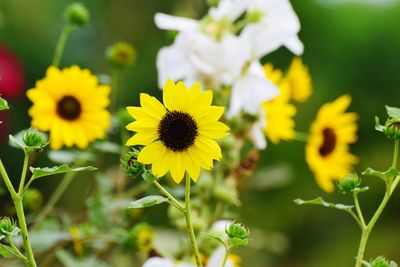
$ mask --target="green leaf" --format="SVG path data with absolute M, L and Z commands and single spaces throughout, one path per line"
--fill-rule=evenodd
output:
M 12 248 L 10 246 L 6 245 L 0 244 L 0 256 L 5 257 L 5 258 L 8 257 L 12 256 L 14 254 L 10 251 L 12 251 Z
M 233 238 L 229 238 L 229 242 L 231 247 L 246 246 L 248 245 L 248 239 Z
M 4 110 L 9 109 L 9 108 L 8 104 L 6 100 L 0 97 L 0 110 Z
M 394 118 L 400 119 L 400 109 L 395 107 L 386 106 L 387 113 L 389 117 Z
M 156 180 L 156 177 L 150 172 L 145 171 L 142 175 L 142 178 L 146 181 L 144 182 L 151 183 Z
M 13 147 L 18 148 L 23 150 L 25 149 L 25 145 L 22 138 L 22 132 L 19 132 L 21 133 L 17 133 L 14 137 L 13 135 L 9 135 L 9 144 Z
M 380 132 L 384 132 L 385 128 L 385 126 L 380 124 L 380 121 L 378 117 L 376 115 L 375 117 L 375 130 Z
M 339 204 L 331 203 L 324 201 L 322 197 L 318 197 L 318 198 L 311 200 L 306 200 L 298 199 L 294 200 L 295 203 L 299 205 L 318 205 L 330 208 L 334 208 L 340 210 L 349 211 L 355 206 L 349 205 Z
M 392 261 L 391 261 L 389 265 L 389 267 L 398 267 L 398 264 L 396 262 Z
M 393 179 L 400 174 L 397 170 L 391 167 L 387 171 L 381 172 L 383 171 L 378 171 L 371 168 L 368 168 L 362 173 L 363 175 L 374 176 L 378 177 L 382 179 L 386 182 L 387 182 Z
M 66 165 L 63 165 L 59 166 L 55 166 L 50 168 L 48 167 L 42 168 L 38 168 L 30 167 L 30 169 L 32 173 L 32 179 L 35 179 L 47 176 L 59 174 L 72 172 L 93 171 L 97 170 L 97 168 L 91 166 L 75 168 L 70 168 L 70 167 Z
M 156 205 L 166 202 L 168 202 L 168 199 L 164 197 L 156 195 L 152 196 L 148 196 L 138 200 L 134 201 L 129 204 L 128 208 L 133 208 L 133 209 L 150 207 Z
M 361 188 L 359 187 L 358 187 L 352 190 L 352 192 L 357 193 L 361 193 L 365 192 L 369 190 L 369 188 L 370 187 L 366 186 Z

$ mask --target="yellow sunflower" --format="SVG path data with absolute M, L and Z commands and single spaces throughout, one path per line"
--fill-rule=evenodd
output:
M 323 105 L 319 111 L 316 119 L 312 125 L 309 139 L 306 148 L 306 160 L 310 168 L 313 172 L 319 185 L 324 191 L 329 192 L 334 191 L 334 182 L 344 178 L 350 172 L 352 167 L 357 161 L 357 157 L 353 155 L 349 152 L 349 144 L 356 142 L 357 138 L 356 134 L 357 128 L 356 120 L 358 116 L 354 113 L 345 112 L 351 101 L 350 95 L 344 95 L 333 102 Z
M 164 106 L 155 98 L 143 93 L 139 95 L 141 107 L 128 107 L 128 113 L 137 120 L 127 125 L 127 129 L 137 133 L 126 142 L 127 146 L 145 145 L 138 156 L 138 161 L 144 164 L 152 164 L 152 172 L 157 177 L 162 177 L 169 171 L 174 181 L 178 183 L 182 180 L 186 171 L 195 182 L 199 178 L 200 168 L 210 170 L 213 166 L 213 160 L 221 160 L 221 150 L 215 139 L 222 138 L 228 135 L 229 128 L 218 120 L 223 115 L 224 107 L 211 106 L 213 94 L 211 90 L 201 92 L 199 83 L 196 83 L 188 90 L 184 83 L 180 82 L 176 84 L 169 79 L 164 87 L 163 98 Z
M 33 106 L 29 109 L 29 114 L 32 118 L 32 126 L 43 131 L 50 131 L 50 144 L 53 149 L 59 149 L 64 145 L 68 147 L 75 145 L 81 149 L 86 148 L 91 141 L 105 136 L 106 130 L 110 125 L 110 113 L 105 109 L 109 104 L 109 100 L 108 96 L 110 92 L 109 86 L 103 85 L 99 85 L 97 78 L 87 69 L 81 69 L 77 66 L 73 66 L 62 70 L 52 66 L 47 69 L 46 77 L 36 83 L 36 87 L 27 91 L 28 98 L 33 102 Z
M 283 78 L 282 72 L 278 69 L 274 69 L 271 64 L 265 64 L 264 68 L 266 76 L 275 84 L 277 85 L 280 90 L 280 95 L 273 99 L 262 104 L 262 108 L 265 115 L 266 122 L 266 126 L 264 130 L 267 137 L 270 140 L 274 143 L 279 143 L 280 140 L 290 140 L 294 138 L 295 134 L 294 127 L 295 127 L 295 123 L 293 119 L 296 113 L 296 109 L 295 106 L 289 103 L 290 99 L 290 95 L 289 86 L 288 82 Z
M 304 102 L 311 96 L 312 92 L 312 81 L 307 66 L 304 65 L 301 58 L 296 57 L 292 60 L 286 79 L 289 83 L 290 95 L 291 98 L 298 102 Z

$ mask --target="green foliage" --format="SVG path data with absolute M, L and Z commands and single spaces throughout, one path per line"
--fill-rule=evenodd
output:
M 21 149 L 26 153 L 30 153 L 33 151 L 37 151 L 39 152 L 43 150 L 48 144 L 47 137 L 42 133 L 35 129 L 30 128 L 30 129 L 18 133 L 14 136 L 9 134 L 9 144 L 14 147 L 17 148 Z
M 337 204 L 324 201 L 322 197 L 318 197 L 318 198 L 311 200 L 306 200 L 298 199 L 294 200 L 295 203 L 299 205 L 318 205 L 330 208 L 338 209 L 339 210 L 350 211 L 354 206 L 351 205 Z
M 91 166 L 74 168 L 70 168 L 69 166 L 65 165 L 60 165 L 62 166 L 58 166 L 41 168 L 30 167 L 30 169 L 32 173 L 32 179 L 35 179 L 43 177 L 48 176 L 65 173 L 76 172 L 90 171 L 94 171 L 98 169 L 96 168 Z
M 400 109 L 398 108 L 386 106 L 388 117 L 384 125 L 381 125 L 378 117 L 375 117 L 375 129 L 378 131 L 382 132 L 390 139 L 400 140 Z
M 164 197 L 156 195 L 152 196 L 148 196 L 138 200 L 134 201 L 133 202 L 129 204 L 128 208 L 132 209 L 145 208 L 160 204 L 166 202 L 168 202 L 168 199 Z
M 229 247 L 232 247 L 245 246 L 248 244 L 249 240 L 249 229 L 243 225 L 239 223 L 231 223 L 225 230 L 226 235 L 227 233 Z
M 9 109 L 9 108 L 8 104 L 6 100 L 0 97 L 0 110 L 4 110 Z
M 374 259 L 369 262 L 364 261 L 363 264 L 364 266 L 369 267 L 398 267 L 397 263 L 396 262 L 387 260 L 385 257 L 381 256 L 378 257 Z
M 375 170 L 372 168 L 368 168 L 361 174 L 366 175 L 373 176 L 381 178 L 383 181 L 387 182 L 391 181 L 397 176 L 400 174 L 400 172 L 396 170 L 397 169 L 390 167 L 387 171 L 383 171 L 385 172 Z
M 5 217 L 0 220 L 0 234 L 11 237 L 16 236 L 18 235 L 19 231 L 19 229 L 14 221 L 8 217 Z

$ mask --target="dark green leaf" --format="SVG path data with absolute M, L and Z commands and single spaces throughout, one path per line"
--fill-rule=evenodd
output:
M 168 201 L 168 199 L 164 197 L 156 195 L 154 196 L 148 196 L 138 200 L 134 201 L 133 202 L 129 204 L 128 208 L 144 208 L 149 207 L 163 203 Z
M 317 198 L 312 200 L 306 200 L 298 199 L 294 200 L 295 203 L 299 205 L 318 205 L 331 208 L 335 208 L 335 209 L 348 211 L 352 209 L 353 207 L 352 205 L 348 205 L 331 203 L 325 201 L 320 197 Z
M 66 165 L 62 165 L 60 166 L 55 166 L 50 168 L 48 167 L 42 168 L 38 168 L 30 167 L 30 169 L 33 175 L 33 179 L 36 179 L 42 177 L 59 174 L 73 172 L 92 171 L 94 171 L 98 169 L 96 168 L 91 166 L 75 168 L 70 168 L 70 167 Z

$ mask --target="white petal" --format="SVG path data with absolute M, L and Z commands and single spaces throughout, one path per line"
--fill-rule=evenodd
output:
M 165 258 L 158 257 L 154 257 L 147 260 L 144 263 L 142 267 L 174 267 L 174 263 L 170 260 Z
M 213 253 L 209 259 L 208 263 L 206 267 L 221 267 L 226 253 L 224 248 L 222 247 L 220 248 L 219 248 Z M 229 259 L 228 259 L 224 267 L 232 267 L 234 266 L 232 261 Z
M 246 9 L 247 5 L 248 5 L 247 0 L 222 0 L 221 2 L 220 0 L 218 7 L 209 9 L 209 15 L 210 13 L 211 17 L 218 21 L 224 18 L 225 17 L 229 18 L 232 22 L 241 16 Z
M 301 55 L 302 54 L 304 50 L 304 46 L 303 44 L 298 37 L 298 36 L 295 35 L 293 36 L 287 40 L 286 39 L 285 45 L 291 52 L 297 55 Z
M 198 30 L 199 26 L 199 22 L 195 20 L 187 18 L 173 16 L 161 13 L 157 13 L 154 18 L 155 20 L 155 24 L 156 24 L 158 28 L 165 30 L 187 31 L 194 31 Z
M 249 134 L 250 137 L 256 147 L 261 150 L 266 148 L 267 144 L 266 138 L 264 133 L 262 125 L 259 123 L 255 123 L 252 127 Z

